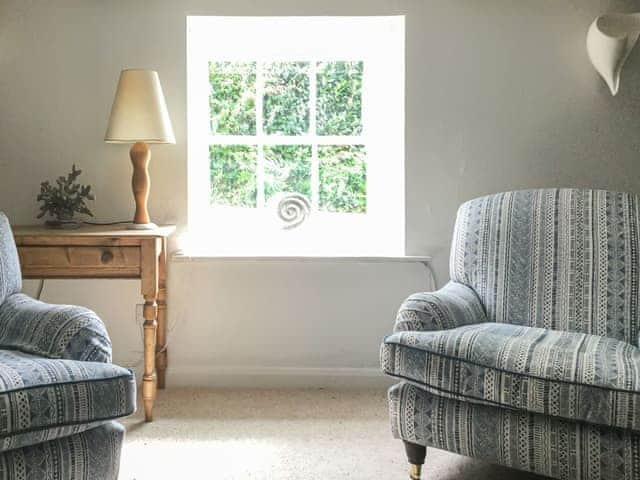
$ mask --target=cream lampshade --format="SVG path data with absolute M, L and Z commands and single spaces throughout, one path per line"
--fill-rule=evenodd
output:
M 121 72 L 104 141 L 108 143 L 133 143 L 130 152 L 133 169 L 132 187 L 136 205 L 136 209 L 132 228 L 139 229 L 155 228 L 155 224 L 151 224 L 147 208 L 150 183 L 148 168 L 150 153 L 147 143 L 176 143 L 158 74 L 154 70 L 128 69 Z

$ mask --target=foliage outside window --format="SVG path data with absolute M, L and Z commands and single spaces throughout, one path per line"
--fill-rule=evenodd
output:
M 256 147 L 240 145 L 229 146 L 211 145 L 210 150 L 211 196 L 211 203 L 216 204 L 223 204 L 240 207 L 256 207 L 256 168 L 257 162 Z
M 264 88 L 263 129 L 266 134 L 299 135 L 307 133 L 309 129 L 309 98 L 310 92 L 309 63 L 305 62 L 278 62 L 264 64 Z
M 318 84 L 318 98 L 317 121 L 319 135 L 360 135 L 362 131 L 362 90 L 363 62 L 321 62 L 318 66 L 317 80 Z
M 364 61 L 321 61 L 235 62 L 210 60 L 208 66 L 210 91 L 209 108 L 211 143 L 209 148 L 212 204 L 249 208 L 264 207 L 273 196 L 280 193 L 302 193 L 311 199 L 314 210 L 332 213 L 367 213 L 367 183 L 366 146 L 360 137 L 363 132 L 362 109 L 362 90 Z
M 277 193 L 296 192 L 311 197 L 311 147 L 307 145 L 286 145 L 284 146 L 269 146 L 265 147 L 265 196 L 267 201 Z
M 366 212 L 365 157 L 365 151 L 363 145 L 344 146 L 319 146 L 320 170 L 320 210 L 332 212 L 349 212 L 362 213 Z M 342 192 L 337 196 L 335 192 Z
M 227 135 L 255 135 L 255 90 L 256 72 L 255 63 L 227 62 L 209 62 L 209 81 L 211 89 L 210 102 L 210 128 L 212 134 Z

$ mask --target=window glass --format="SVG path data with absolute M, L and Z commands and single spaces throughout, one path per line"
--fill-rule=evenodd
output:
M 256 178 L 257 150 L 256 146 L 238 145 L 211 145 L 209 149 L 210 153 L 211 203 L 239 207 L 256 207 Z
M 255 110 L 256 82 L 256 62 L 221 62 L 209 61 L 209 70 L 210 98 L 209 104 L 210 114 L 210 128 L 211 134 L 230 135 L 256 135 L 256 114 Z
M 320 209 L 324 211 L 347 213 L 366 213 L 366 177 L 365 148 L 361 145 L 341 145 L 339 146 L 319 146 Z
M 264 86 L 263 129 L 266 134 L 295 135 L 306 134 L 309 129 L 309 95 L 310 91 L 309 62 L 276 62 L 264 65 Z
M 317 90 L 318 94 L 317 107 L 317 135 L 360 135 L 362 131 L 362 94 L 363 62 L 332 61 L 334 62 L 319 62 L 317 76 Z

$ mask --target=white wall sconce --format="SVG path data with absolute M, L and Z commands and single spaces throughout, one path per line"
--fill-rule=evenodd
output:
M 590 59 L 596 70 L 606 82 L 612 94 L 616 95 L 619 88 L 621 70 L 637 41 L 640 34 L 640 13 L 621 14 L 615 13 L 603 15 L 595 19 L 587 32 L 587 51 Z

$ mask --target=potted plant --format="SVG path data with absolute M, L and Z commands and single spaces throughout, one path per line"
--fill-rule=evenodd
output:
M 80 221 L 73 219 L 76 213 L 85 214 L 94 217 L 86 203 L 87 200 L 94 200 L 90 185 L 82 185 L 75 182 L 82 172 L 74 164 L 70 173 L 65 176 L 58 177 L 53 185 L 48 180 L 41 183 L 40 192 L 37 197 L 37 201 L 42 203 L 37 218 L 41 218 L 46 215 L 50 215 L 53 219 L 45 221 L 45 226 L 52 228 L 77 228 L 81 225 Z

